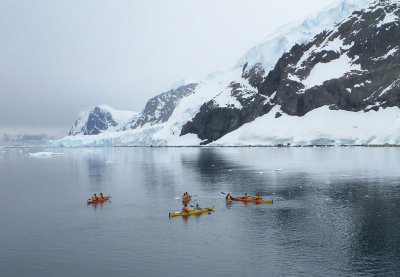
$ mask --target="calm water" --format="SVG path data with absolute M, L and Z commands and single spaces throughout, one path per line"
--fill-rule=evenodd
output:
M 89 149 L 69 149 L 51 150 L 65 155 L 45 158 L 30 157 L 26 154 L 44 149 L 0 149 L 0 276 L 276 276 L 400 276 L 400 148 L 141 148 Z M 201 206 L 216 204 L 215 214 L 187 218 L 168 218 L 168 213 L 181 209 L 181 203 L 177 198 L 185 191 L 190 192 Z M 275 201 L 273 205 L 260 205 L 236 203 L 227 208 L 222 192 L 230 192 L 235 195 L 259 193 Z M 86 199 L 95 192 L 113 195 L 112 201 L 99 206 L 86 206 Z

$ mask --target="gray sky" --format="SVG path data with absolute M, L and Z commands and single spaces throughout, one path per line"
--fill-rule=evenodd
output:
M 237 61 L 248 49 L 267 38 L 269 34 L 282 25 L 301 19 L 336 1 L 332 0 L 282 0 L 278 1 L 262 0 L 146 0 L 141 1 L 131 0 L 25 0 L 0 0 L 0 132 L 33 132 L 66 133 L 82 109 L 96 104 L 107 104 L 115 108 L 140 111 L 148 99 L 168 89 L 182 79 L 195 79 L 200 80 L 213 71 Z

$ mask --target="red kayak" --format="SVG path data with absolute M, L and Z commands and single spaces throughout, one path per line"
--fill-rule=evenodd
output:
M 90 204 L 94 204 L 103 203 L 107 201 L 112 197 L 108 196 L 103 199 L 99 199 L 95 200 L 91 199 L 87 200 L 87 204 L 89 205 Z
M 246 203 L 250 202 L 253 203 L 259 204 L 264 203 L 269 204 L 273 204 L 273 199 L 265 199 L 257 200 L 250 198 L 244 198 L 246 199 L 239 197 L 237 198 L 232 198 L 232 200 L 236 201 L 240 201 Z

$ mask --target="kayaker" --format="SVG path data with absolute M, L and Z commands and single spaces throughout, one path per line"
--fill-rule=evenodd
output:
M 96 192 L 92 197 L 93 202 L 94 201 L 97 201 L 98 199 L 97 194 L 96 196 Z
M 105 200 L 106 199 L 101 192 L 100 195 L 98 198 L 101 200 Z
M 241 199 L 249 199 L 248 195 L 247 194 L 246 192 L 244 195 L 244 196 L 241 197 Z
M 226 197 L 226 201 L 232 201 L 232 196 L 228 193 Z
M 186 203 L 182 209 L 182 213 L 189 213 L 190 211 L 189 207 L 187 205 Z
M 262 200 L 262 199 L 261 195 L 257 194 L 256 193 L 255 197 L 252 198 L 255 200 Z
M 185 192 L 182 197 L 182 201 L 185 202 L 189 202 L 191 197 L 190 196 L 187 192 Z

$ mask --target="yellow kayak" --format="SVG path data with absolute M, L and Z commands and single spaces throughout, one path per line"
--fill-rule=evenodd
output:
M 215 207 L 214 205 L 212 206 L 207 208 L 203 208 L 199 210 L 191 210 L 187 213 L 177 212 L 173 213 L 169 213 L 169 217 L 174 217 L 181 216 L 186 217 L 184 216 L 199 215 L 205 213 L 211 212 L 214 211 Z

